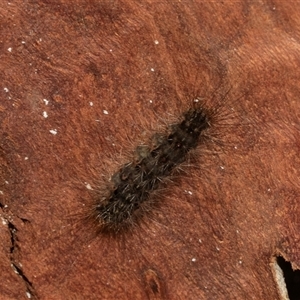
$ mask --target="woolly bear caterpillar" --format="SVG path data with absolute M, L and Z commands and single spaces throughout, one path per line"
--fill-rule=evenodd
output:
M 210 127 L 210 123 L 207 111 L 200 107 L 193 107 L 186 111 L 182 117 L 182 121 L 171 126 L 168 133 L 159 133 L 154 135 L 151 142 L 147 145 L 138 146 L 135 150 L 135 159 L 121 166 L 119 170 L 112 175 L 111 180 L 111 185 L 106 194 L 97 199 L 88 218 L 94 222 L 100 231 L 111 232 L 117 232 L 126 228 L 133 223 L 141 211 L 145 211 L 144 204 L 147 206 L 147 202 L 162 185 L 167 178 L 171 176 L 175 169 L 186 160 L 189 152 L 197 146 L 201 139 L 203 131 Z

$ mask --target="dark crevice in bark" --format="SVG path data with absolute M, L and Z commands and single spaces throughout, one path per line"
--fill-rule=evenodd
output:
M 16 251 L 18 251 L 18 240 L 17 233 L 18 231 L 16 227 L 12 222 L 7 219 L 5 221 L 7 222 L 10 235 L 11 244 L 10 247 L 10 257 L 11 265 L 16 274 L 18 274 L 24 283 L 26 287 L 26 294 L 27 298 L 32 299 L 37 299 L 37 297 L 32 284 L 31 282 L 26 276 L 15 256 L 16 256 Z
M 285 282 L 289 297 L 290 300 L 299 300 L 300 298 L 300 270 L 293 270 L 290 262 L 286 261 L 282 256 L 278 256 L 277 259 L 277 263 L 282 270 L 284 276 Z

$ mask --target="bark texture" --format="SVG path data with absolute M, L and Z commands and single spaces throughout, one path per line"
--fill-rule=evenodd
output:
M 299 156 L 300 142 L 300 4 L 295 1 L 169 1 L 85 0 L 68 1 L 17 0 L 0 2 L 0 212 L 2 220 L 0 227 L 0 299 L 281 299 L 270 264 L 279 253 L 289 261 L 295 269 L 300 269 L 300 160 Z M 158 193 L 159 204 L 128 232 L 115 237 L 95 234 L 96 228 L 85 223 L 77 216 L 88 211 L 94 196 L 90 189 L 101 191 L 104 181 L 126 162 L 139 144 L 148 140 L 188 108 L 196 96 L 218 110 L 216 126 L 207 142 L 196 150 L 188 166 Z

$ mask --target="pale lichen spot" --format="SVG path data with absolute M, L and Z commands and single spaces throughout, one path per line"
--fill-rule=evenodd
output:
M 93 189 L 89 183 L 85 183 L 86 188 L 89 190 L 93 190 Z
M 49 130 L 51 134 L 56 135 L 57 133 L 57 129 L 51 129 L 53 130 Z

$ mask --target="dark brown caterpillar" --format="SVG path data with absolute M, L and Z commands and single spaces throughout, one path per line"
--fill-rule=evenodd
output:
M 203 109 L 198 108 L 194 108 L 187 111 L 183 116 L 183 120 L 179 123 L 171 126 L 170 134 L 160 134 L 153 137 L 157 144 L 151 148 L 147 146 L 139 146 L 136 150 L 136 160 L 123 165 L 112 177 L 113 189 L 95 205 L 93 212 L 93 219 L 98 221 L 101 229 L 107 230 L 118 231 L 132 222 L 133 216 L 140 208 L 161 185 L 164 180 L 171 175 L 173 171 L 177 166 L 185 161 L 190 150 L 196 147 L 199 141 L 202 132 L 210 126 L 209 118 Z

